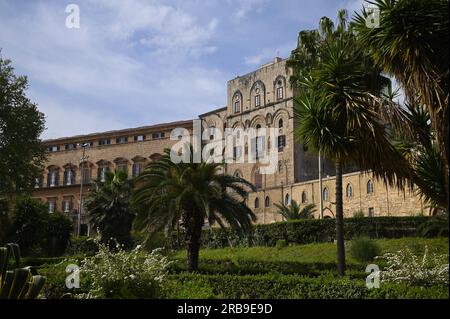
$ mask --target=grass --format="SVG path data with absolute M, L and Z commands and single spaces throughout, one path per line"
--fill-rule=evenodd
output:
M 246 247 L 213 249 L 200 249 L 200 259 L 223 260 L 243 259 L 258 260 L 269 262 L 291 262 L 314 263 L 328 263 L 335 262 L 336 258 L 336 246 L 332 243 L 315 243 L 303 245 L 291 245 L 283 248 L 269 247 Z M 422 254 L 426 245 L 428 246 L 431 251 L 435 251 L 442 254 L 448 254 L 449 250 L 449 238 L 409 238 L 391 239 L 381 239 L 375 240 L 379 246 L 382 254 L 399 250 L 405 247 L 408 247 L 418 254 Z M 176 259 L 186 259 L 186 250 L 179 250 L 170 257 Z M 347 264 L 359 264 L 348 253 L 347 255 Z

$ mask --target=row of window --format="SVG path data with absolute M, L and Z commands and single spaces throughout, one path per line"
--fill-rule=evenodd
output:
M 374 189 L 373 182 L 372 180 L 369 180 L 367 184 L 367 193 L 369 194 L 373 193 Z M 329 190 L 326 186 L 323 190 L 323 199 L 324 201 L 328 201 L 330 200 L 329 195 Z M 301 202 L 306 204 L 308 200 L 306 191 L 303 191 L 301 195 Z M 353 193 L 352 192 L 352 188 L 351 184 L 347 184 L 347 197 L 352 197 Z M 290 197 L 287 193 L 284 199 L 285 205 L 289 205 L 290 203 Z M 265 207 L 270 207 L 270 197 L 266 195 L 265 202 Z M 259 208 L 260 206 L 259 199 L 258 196 L 255 200 L 254 206 L 255 208 Z M 369 208 L 369 216 L 375 215 L 374 214 L 373 208 L 372 208 L 372 212 Z M 261 179 L 257 178 L 259 179 L 255 181 L 261 184 Z M 235 176 L 240 177 L 239 173 L 236 173 Z M 261 176 L 260 173 L 259 176 Z
M 262 106 L 262 99 L 264 98 L 265 90 L 264 86 L 261 82 L 261 88 L 258 86 L 255 87 L 254 92 L 255 93 L 251 92 L 250 96 L 254 96 L 252 102 L 255 108 L 258 108 Z M 234 93 L 232 100 L 233 102 L 233 109 L 234 113 L 240 113 L 242 110 L 242 94 L 238 91 Z M 285 92 L 284 91 L 284 81 L 280 80 L 276 82 L 275 92 L 276 100 L 280 100 L 284 99 Z
M 61 212 L 67 213 L 71 212 L 75 209 L 73 197 L 71 196 L 69 197 L 64 197 L 63 199 L 60 207 L 58 207 L 57 198 L 48 198 L 47 201 L 48 211 L 49 213 L 53 213 L 61 208 Z
M 128 136 L 121 136 L 116 138 L 116 144 L 125 144 L 129 142 Z M 74 150 L 78 148 L 80 144 L 76 143 L 69 143 L 64 146 L 65 151 L 66 150 Z M 98 146 L 110 145 L 111 143 L 111 139 L 109 138 L 104 138 L 106 139 L 101 139 L 97 141 Z M 153 140 L 165 138 L 165 133 L 163 132 L 156 132 L 152 134 L 152 138 Z M 56 152 L 60 151 L 60 146 L 58 145 L 52 145 L 54 146 L 50 146 L 46 149 L 50 152 Z M 146 135 L 138 135 L 134 136 L 134 141 L 137 142 L 146 140 Z M 93 147 L 95 142 L 89 141 L 88 142 L 84 142 L 83 144 L 87 144 L 88 147 Z
M 66 168 L 65 167 L 62 183 L 63 186 L 68 186 L 75 185 L 77 170 L 75 167 L 70 167 Z M 55 169 L 50 169 L 47 175 L 47 187 L 56 187 L 60 186 L 60 173 L 58 168 L 53 168 Z M 90 183 L 92 179 L 92 168 L 88 165 L 84 165 L 82 171 L 82 176 L 81 177 L 84 184 Z M 106 165 L 97 167 L 97 180 L 101 182 L 105 182 L 106 172 L 108 172 L 112 169 L 109 166 Z M 132 164 L 132 177 L 136 177 L 143 171 L 145 162 L 137 162 Z M 124 162 L 120 163 L 120 162 L 116 164 L 116 170 L 128 173 L 128 163 Z M 42 176 L 36 179 L 35 188 L 39 188 L 43 187 L 43 178 Z

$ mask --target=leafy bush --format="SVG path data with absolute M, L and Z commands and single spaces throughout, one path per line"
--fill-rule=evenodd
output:
M 84 297 L 91 298 L 156 298 L 160 293 L 161 287 L 164 281 L 169 263 L 166 257 L 162 256 L 159 250 L 154 250 L 149 254 L 145 253 L 139 246 L 128 252 L 123 250 L 122 246 L 117 245 L 114 250 L 110 250 L 105 244 L 100 244 L 98 253 L 94 256 L 88 257 L 82 261 L 80 272 L 86 274 L 91 280 L 88 294 Z
M 418 231 L 421 237 L 431 238 L 432 237 L 439 237 L 443 236 L 448 237 L 449 235 L 449 222 L 448 217 L 442 216 L 444 217 L 434 217 L 430 219 L 426 222 L 422 224 L 418 227 Z
M 277 249 L 281 249 L 287 247 L 287 241 L 285 240 L 278 240 L 276 243 L 276 247 Z
M 98 251 L 98 242 L 94 239 L 96 238 L 84 236 L 78 237 L 72 236 L 70 240 L 66 249 L 66 254 L 71 256 L 76 255 L 80 255 L 91 256 L 95 255 Z
M 353 218 L 364 218 L 365 216 L 364 212 L 362 210 L 358 210 L 353 213 Z
M 360 237 L 351 241 L 350 246 L 350 253 L 353 258 L 359 262 L 364 263 L 372 261 L 375 257 L 379 255 L 380 251 L 379 245 L 373 240 L 367 237 Z
M 223 230 L 214 228 L 210 230 L 203 231 L 202 236 L 202 246 L 208 248 L 238 247 L 261 246 L 275 246 L 278 240 L 286 240 L 287 243 L 304 244 L 318 242 L 332 242 L 335 238 L 335 219 L 323 219 L 321 220 L 311 219 L 309 220 L 299 220 L 273 223 L 269 224 L 255 225 L 251 231 L 243 235 L 236 232 L 230 229 Z M 418 227 L 430 220 L 430 217 L 361 217 L 357 218 L 346 218 L 344 222 L 344 233 L 347 240 L 362 236 L 366 236 L 370 238 L 391 238 L 414 237 L 419 235 Z M 181 249 L 176 233 L 173 233 L 167 244 L 167 246 L 173 249 Z M 436 222 L 445 224 L 445 221 L 440 220 Z
M 408 248 L 392 253 L 387 253 L 378 258 L 386 260 L 387 266 L 384 270 L 380 271 L 380 279 L 385 282 L 404 283 L 408 285 L 424 286 L 437 285 L 448 285 L 449 281 L 449 267 L 448 254 L 444 254 L 428 253 L 428 247 L 425 247 L 424 257 L 420 258 L 416 255 Z

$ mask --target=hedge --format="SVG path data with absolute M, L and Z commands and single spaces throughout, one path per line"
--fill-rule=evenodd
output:
M 275 246 L 278 240 L 284 240 L 288 243 L 303 244 L 317 242 L 332 242 L 335 238 L 335 219 L 311 219 L 309 220 L 299 220 L 273 223 L 271 224 L 255 225 L 248 233 L 243 234 L 231 229 L 224 229 L 215 228 L 207 230 L 203 230 L 202 237 L 202 246 L 208 248 L 222 248 L 230 246 L 237 247 L 260 246 Z M 420 237 L 425 226 L 432 221 L 434 226 L 439 225 L 443 228 L 448 228 L 448 219 L 441 219 L 430 217 L 419 216 L 415 217 L 382 217 L 346 218 L 344 222 L 345 239 L 351 239 L 363 235 L 374 239 L 383 238 Z M 180 240 L 177 234 L 174 232 L 166 245 L 172 249 L 178 249 L 183 248 L 182 232 Z M 445 232 L 440 232 L 439 235 L 448 236 L 448 230 Z
M 242 275 L 251 274 L 263 274 L 272 273 L 293 274 L 316 277 L 326 272 L 333 273 L 337 273 L 337 265 L 333 262 L 319 262 L 315 263 L 307 262 L 279 261 L 267 261 L 243 259 L 240 258 L 231 260 L 231 259 L 220 260 L 214 259 L 204 259 L 200 258 L 198 272 L 204 274 L 238 274 Z M 347 273 L 352 277 L 356 277 L 361 278 L 367 276 L 364 272 L 364 267 L 353 264 L 347 264 Z M 172 273 L 179 273 L 187 271 L 186 259 L 174 259 L 170 268 Z
M 449 299 L 448 286 L 419 287 L 387 283 L 381 283 L 380 288 L 368 289 L 363 279 L 353 280 L 346 278 L 337 278 L 326 276 L 314 278 L 291 275 L 248 275 L 244 276 L 224 275 L 177 274 L 169 276 L 169 281 L 165 288 L 166 298 L 182 299 L 203 298 L 256 299 L 364 299 L 368 298 L 389 299 Z

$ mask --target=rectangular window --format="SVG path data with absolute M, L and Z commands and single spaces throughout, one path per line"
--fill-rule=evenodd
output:
M 56 210 L 56 199 L 52 198 L 53 199 L 48 199 L 48 212 L 50 213 L 54 213 Z
M 72 150 L 76 149 L 77 145 L 78 144 L 72 143 L 70 144 L 66 144 L 65 146 L 65 150 Z
M 106 145 L 110 145 L 110 139 L 101 139 L 103 140 L 99 140 L 98 144 L 99 146 Z
M 83 183 L 86 184 L 90 183 L 91 181 L 91 171 L 89 167 L 86 167 L 86 164 L 84 164 L 82 175 Z
M 255 107 L 259 107 L 261 104 L 260 95 L 256 95 L 255 98 Z
M 72 198 L 64 198 L 63 203 L 63 212 L 65 213 L 69 213 L 71 211 L 72 207 Z
M 118 171 L 122 171 L 126 173 L 128 173 L 128 164 L 126 163 L 119 163 L 121 164 L 117 164 L 117 169 Z
M 375 217 L 375 211 L 373 207 L 371 207 L 368 209 L 368 213 L 369 217 Z
M 59 176 L 58 171 L 54 170 L 56 171 L 51 171 L 48 175 L 48 181 L 47 186 L 50 187 L 54 187 L 58 186 L 59 178 Z
M 133 165 L 133 169 L 132 173 L 133 177 L 135 177 L 139 176 L 142 171 L 143 167 L 143 163 L 134 163 Z
M 98 170 L 98 180 L 103 183 L 104 181 L 105 183 L 106 177 L 106 172 L 109 170 L 108 167 L 104 166 L 103 167 L 99 167 Z
M 262 158 L 260 159 L 264 158 L 265 148 L 264 150 L 265 144 L 265 138 L 262 136 L 254 138 L 253 138 L 251 142 L 251 152 L 252 158 L 256 158 L 257 159 Z
M 233 149 L 233 156 L 234 160 L 239 160 L 241 158 L 242 154 L 242 146 L 235 146 Z
M 134 136 L 134 141 L 144 141 L 145 139 L 145 135 L 136 135 L 138 136 Z
M 157 133 L 153 133 L 152 136 L 153 139 L 159 139 L 164 138 L 165 134 L 164 132 L 155 132 Z
M 240 113 L 240 101 L 236 101 L 234 104 L 234 112 L 236 113 Z
M 119 137 L 116 139 L 116 143 L 119 144 L 124 144 L 128 142 L 128 137 Z
M 284 92 L 283 87 L 278 87 L 277 90 L 277 99 L 279 100 L 284 98 Z
M 286 137 L 285 135 L 281 135 L 279 136 L 278 137 L 278 150 L 279 152 L 283 151 L 283 150 L 286 145 Z
M 58 146 L 50 146 L 48 149 L 49 152 L 58 152 L 60 149 L 60 147 Z

